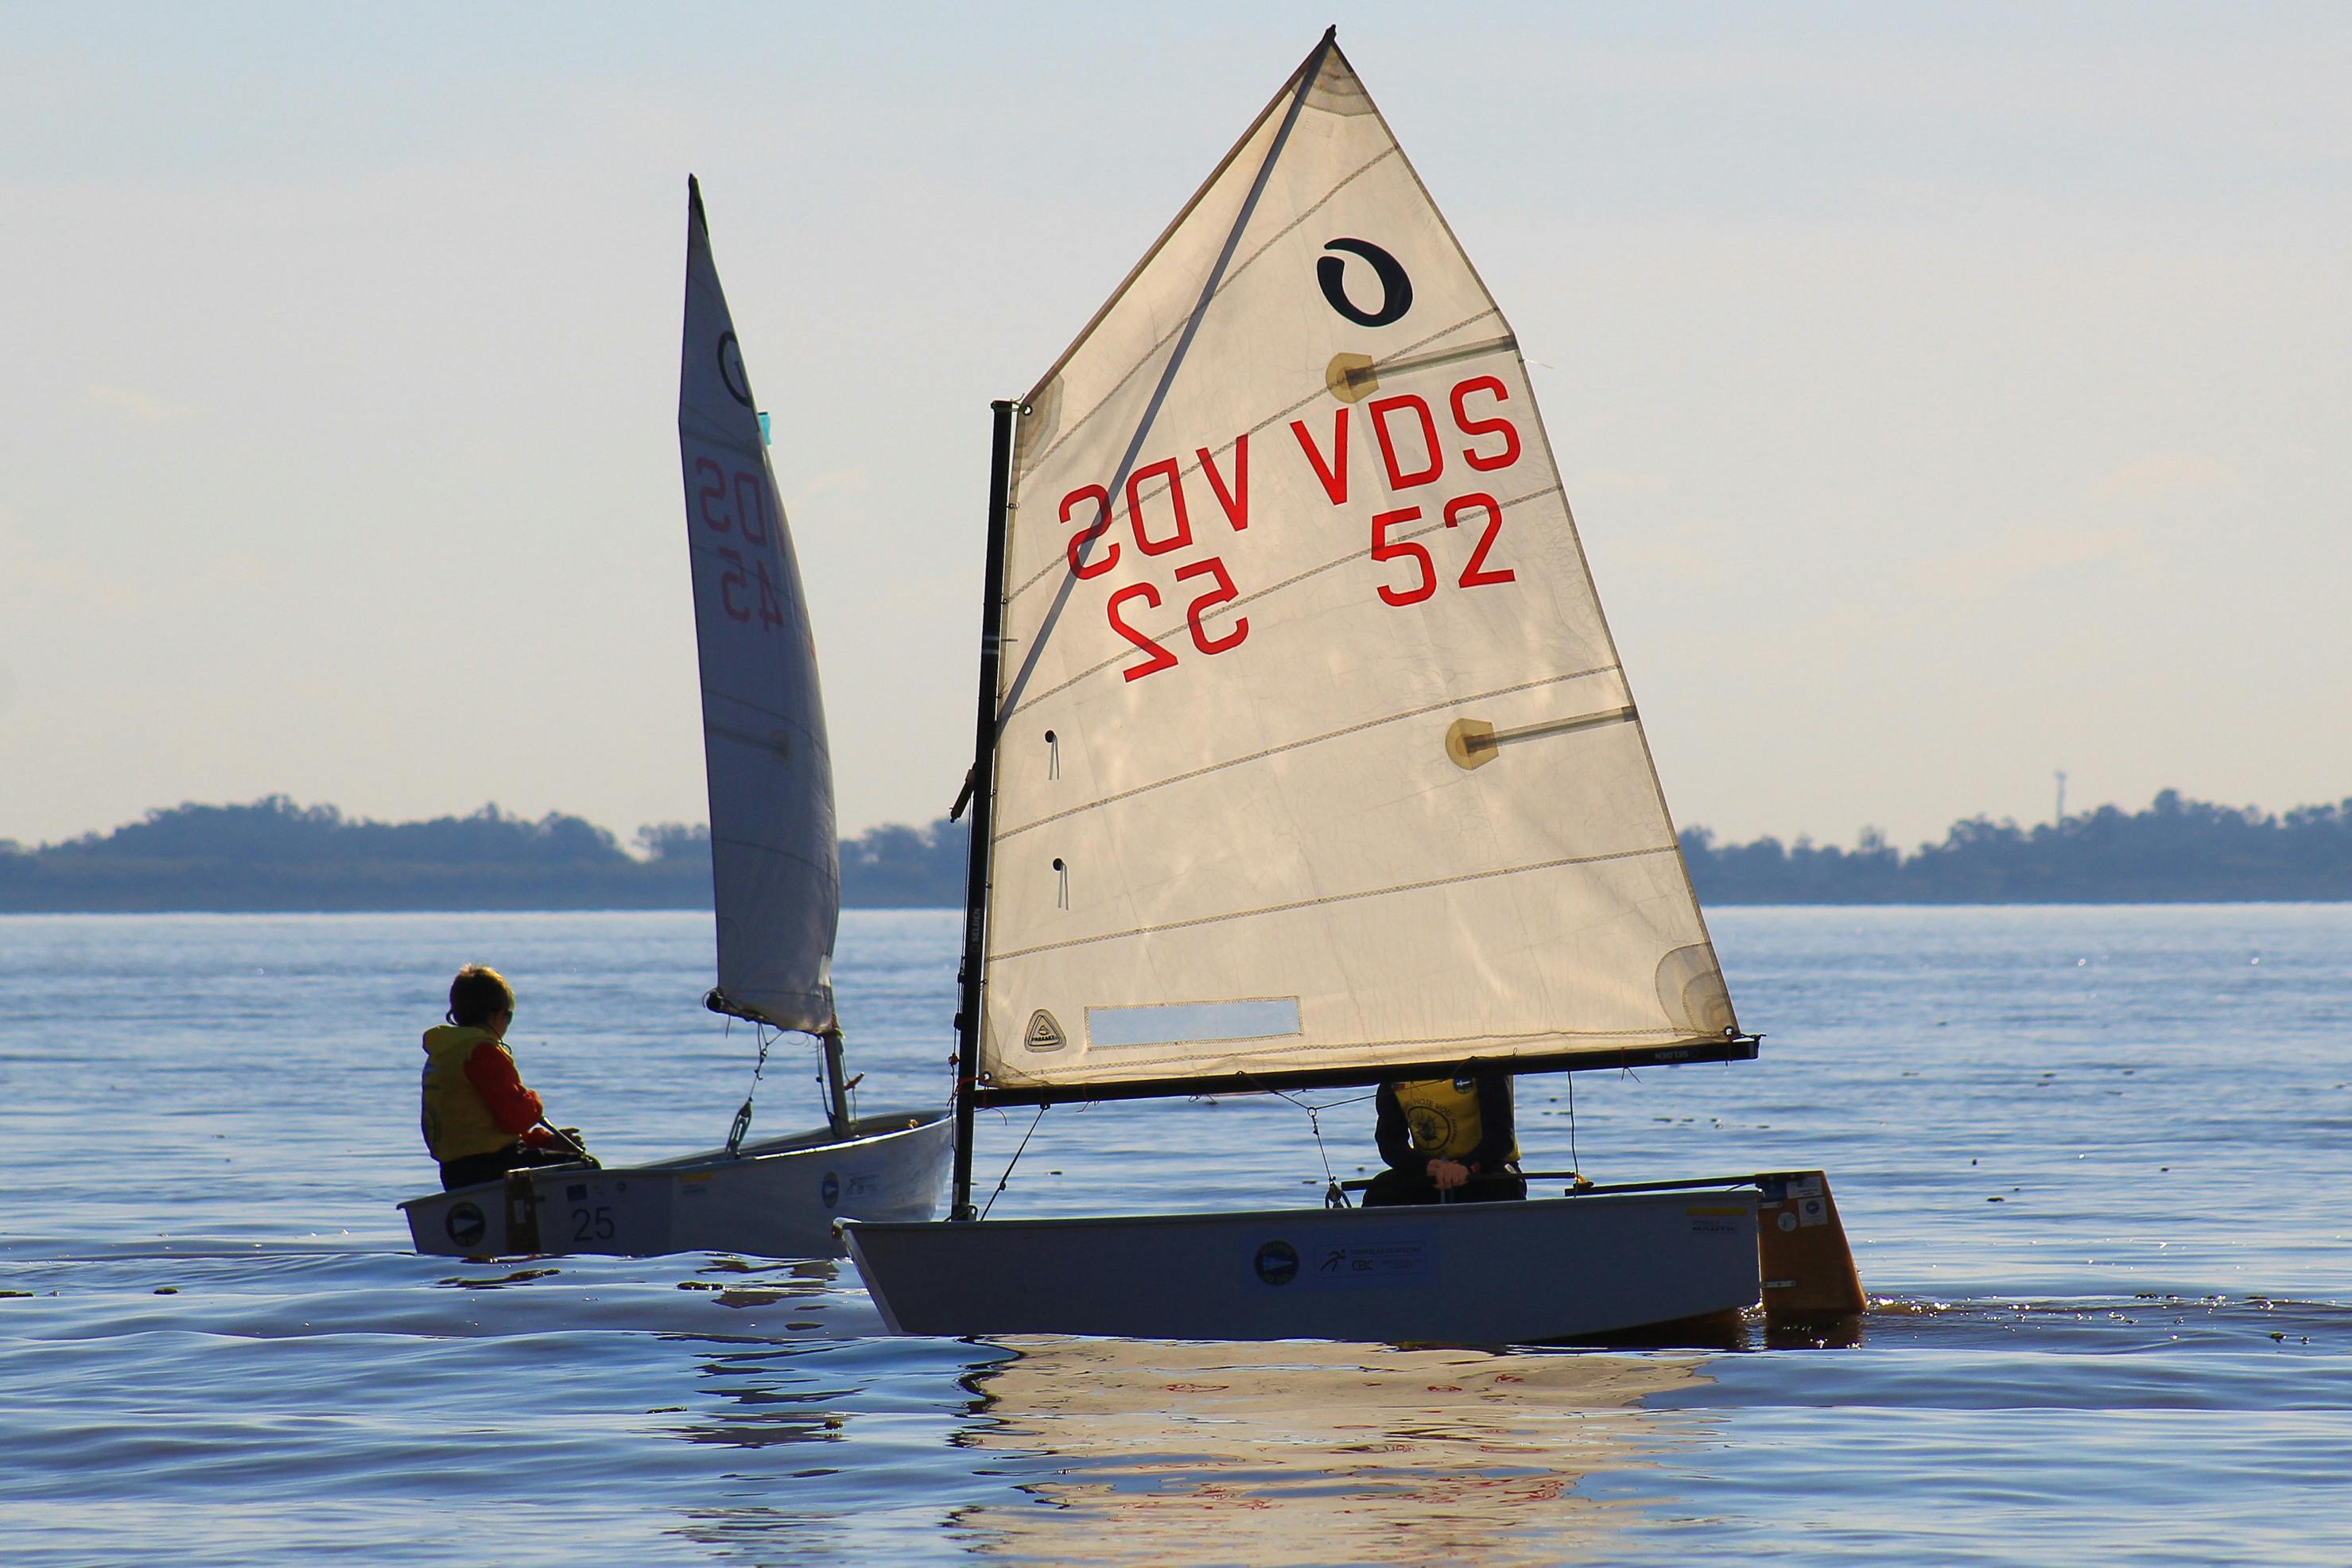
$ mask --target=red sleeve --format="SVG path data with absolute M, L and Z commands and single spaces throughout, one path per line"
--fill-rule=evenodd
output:
M 466 1077 L 485 1100 L 500 1130 L 519 1137 L 529 1131 L 544 1115 L 542 1100 L 521 1083 L 511 1056 L 498 1042 L 484 1040 L 473 1050 L 465 1066 Z

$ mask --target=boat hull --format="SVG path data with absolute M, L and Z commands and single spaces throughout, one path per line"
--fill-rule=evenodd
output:
M 845 1226 L 851 1255 L 887 1324 L 898 1332 L 957 1336 L 1044 1333 L 1209 1340 L 1320 1339 L 1384 1342 L 1512 1343 L 1578 1340 L 1746 1309 L 1760 1298 L 1755 1194 L 1707 1191 L 1412 1207 L 961 1223 L 854 1223 Z
M 563 1253 L 638 1256 L 703 1250 L 790 1258 L 839 1257 L 844 1250 L 834 1226 L 839 1217 L 922 1223 L 937 1213 L 950 1158 L 952 1122 L 934 1112 L 862 1118 L 845 1141 L 824 1130 L 744 1144 L 737 1155 L 718 1150 L 630 1167 L 553 1166 L 511 1172 L 503 1179 L 401 1203 L 419 1253 L 469 1257 Z

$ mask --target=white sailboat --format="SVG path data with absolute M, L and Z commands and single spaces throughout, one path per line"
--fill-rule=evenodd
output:
M 751 386 L 713 261 L 698 187 L 691 180 L 678 425 L 699 654 L 717 931 L 717 983 L 705 1005 L 768 1030 L 805 1032 L 822 1041 L 826 1069 L 828 1125 L 795 1135 L 746 1142 L 748 1099 L 725 1147 L 631 1168 L 543 1167 L 403 1204 L 417 1251 L 447 1255 L 578 1252 L 630 1255 L 710 1249 L 788 1257 L 838 1256 L 837 1218 L 927 1220 L 936 1210 L 947 1173 L 951 1126 L 942 1111 L 854 1115 L 829 971 L 840 906 L 831 764 L 805 595 Z
M 851 1253 L 887 1321 L 908 1332 L 1517 1342 L 1580 1337 L 1737 1310 L 1759 1300 L 1759 1203 L 1820 1239 L 1837 1228 L 1819 1176 L 1657 1184 L 1525 1203 L 973 1222 L 969 1201 L 973 1108 L 1750 1058 L 1684 865 L 1632 696 L 1596 596 L 1514 334 L 1328 33 L 1095 318 L 1025 399 L 998 404 L 976 756 L 954 1198 L 949 1223 L 848 1225 Z

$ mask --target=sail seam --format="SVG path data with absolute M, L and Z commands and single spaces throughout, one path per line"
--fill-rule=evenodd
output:
M 754 840 L 730 837 L 713 838 L 712 843 L 736 848 L 750 849 L 793 861 L 822 873 L 828 869 L 821 860 L 792 849 Z M 837 881 L 837 868 L 835 875 Z
M 1055 452 L 1111 403 L 1129 383 L 1159 355 L 1184 329 L 1181 324 L 1153 342 L 1089 410 L 1068 427 L 1026 467 L 1032 471 L 1051 459 Z M 1209 297 L 1213 303 L 1277 242 L 1297 228 L 1349 185 L 1383 160 L 1397 154 L 1402 150 L 1393 143 L 1342 179 L 1289 225 L 1272 237 L 1231 270 Z
M 1220 606 L 1221 612 L 1234 612 L 1307 580 L 1352 562 L 1368 559 L 1370 546 L 1367 544 L 1248 595 L 1239 596 Z M 1132 650 L 1123 648 L 1051 688 L 1024 699 L 1018 706 L 1007 710 L 999 717 L 1001 724 L 1131 657 Z M 1564 483 L 1557 481 L 1499 503 L 1505 511 L 1551 493 L 1564 493 Z M 1433 534 L 1444 527 L 1441 519 L 1420 530 L 1392 536 L 1393 540 L 1407 541 Z M 1165 639 L 1188 624 L 1181 617 L 1157 632 L 1157 638 Z
M 1233 440 L 1208 451 L 1213 458 L 1233 450 L 1243 437 L 1261 434 L 1330 393 L 1328 385 L 1318 384 L 1306 395 L 1255 424 Z M 1491 307 L 1431 333 L 1402 349 L 1396 358 L 1412 355 L 1414 352 L 1488 316 L 1499 316 L 1498 310 Z M 1069 572 L 1066 552 L 1057 555 L 1005 597 L 1008 606 L 1057 571 Z M 1516 337 L 1507 337 L 1473 347 L 1499 351 L 1517 347 Z M 1178 480 L 1199 471 L 1203 464 L 1198 459 L 1179 470 Z M 1404 365 L 1402 370 L 1420 369 L 1422 365 Z
M 1398 895 L 1528 873 L 1679 852 L 1676 844 L 1584 856 L 1575 856 L 1349 893 L 1338 894 L 1115 931 L 988 955 L 987 963 L 994 963 L 1101 942 L 1328 906 L 1381 897 Z
M 1391 723 L 1420 718 L 1466 703 L 1484 701 L 1543 687 L 1616 671 L 1618 665 L 1606 664 L 1453 698 L 1410 710 L 1366 720 L 1333 731 L 1304 738 L 1194 769 L 1060 811 L 996 834 L 999 845 L 1020 834 L 1160 789 Z
M 707 720 L 703 727 L 706 736 L 731 741 L 751 749 L 773 753 L 778 750 L 772 736 L 761 736 L 750 731 Z M 772 715 L 804 737 L 814 739 L 814 732 L 804 724 L 775 715 Z M 754 708 L 755 712 L 763 710 Z

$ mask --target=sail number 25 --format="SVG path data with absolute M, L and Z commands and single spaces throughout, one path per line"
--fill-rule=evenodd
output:
M 775 555 L 773 528 L 767 515 L 769 500 L 764 475 L 740 468 L 730 473 L 708 457 L 696 458 L 694 469 L 698 482 L 697 514 L 703 524 L 715 532 L 738 536 L 753 552 L 748 563 L 742 551 L 729 545 L 708 546 L 724 565 L 719 584 L 721 609 L 731 620 L 757 623 L 763 630 L 782 627 L 785 623 L 769 561 Z

